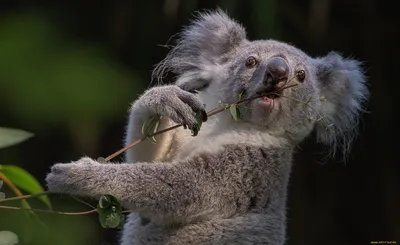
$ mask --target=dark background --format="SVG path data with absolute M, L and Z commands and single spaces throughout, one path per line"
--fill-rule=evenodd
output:
M 290 184 L 288 208 L 288 244 L 296 245 L 301 244 L 368 244 L 372 241 L 400 241 L 400 168 L 397 137 L 399 124 L 395 118 L 398 111 L 399 55 L 398 48 L 399 11 L 394 1 L 362 0 L 278 0 L 197 0 L 109 1 L 30 1 L 16 0 L 0 2 L 0 126 L 19 128 L 35 133 L 35 137 L 20 145 L 0 150 L 0 164 L 15 164 L 27 169 L 42 183 L 51 165 L 58 162 L 69 162 L 85 155 L 93 157 L 107 156 L 121 148 L 129 104 L 149 86 L 151 70 L 166 54 L 168 49 L 162 46 L 193 17 L 194 11 L 220 7 L 246 26 L 250 39 L 278 39 L 292 44 L 313 56 L 322 56 L 333 50 L 341 52 L 344 56 L 353 57 L 364 62 L 372 97 L 368 107 L 370 114 L 364 114 L 359 136 L 354 144 L 347 164 L 335 158 L 321 165 L 323 147 L 315 143 L 312 136 L 298 148 Z M 0 230 L 10 230 L 18 234 L 23 244 L 115 244 L 117 230 L 105 230 L 100 227 L 96 215 L 77 216 L 39 215 L 49 230 L 26 218 L 20 211 L 0 210 Z M 88 209 L 66 197 L 51 197 L 55 210 L 80 211 Z M 40 202 L 32 201 L 35 208 L 44 208 Z

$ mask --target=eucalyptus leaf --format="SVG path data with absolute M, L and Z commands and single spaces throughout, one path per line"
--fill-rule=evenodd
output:
M 122 214 L 120 217 L 120 222 L 118 226 L 115 228 L 122 229 L 123 228 L 125 221 L 125 215 Z
M 161 116 L 156 115 L 151 117 L 145 121 L 142 127 L 142 134 L 143 136 L 147 136 L 147 140 L 148 139 L 154 143 L 157 143 L 155 137 L 149 137 L 149 135 L 154 134 L 158 130 L 161 117 Z
M 109 207 L 111 204 L 111 200 L 108 196 L 104 195 L 100 197 L 99 204 L 98 204 L 101 209 L 105 209 Z
M 198 112 L 195 117 L 196 119 L 197 124 L 198 128 L 198 130 L 199 132 L 202 125 L 203 121 L 203 116 L 201 112 Z
M 244 90 L 240 92 L 238 98 L 238 100 L 242 100 L 243 98 L 244 93 L 245 91 Z
M 98 157 L 96 161 L 100 163 L 107 163 L 106 159 L 102 157 L 99 157 L 99 159 Z
M 232 116 L 234 119 L 235 120 L 237 121 L 240 117 L 240 112 L 236 105 L 234 104 L 233 103 L 230 107 L 230 112 Z
M 14 233 L 10 231 L 6 231 L 2 230 L 4 231 L 0 231 L 0 245 L 17 245 L 19 242 L 18 236 Z
M 97 208 L 99 215 L 99 221 L 103 228 L 118 228 L 123 226 L 124 218 L 123 214 L 122 213 L 122 207 L 119 200 L 114 196 L 110 195 L 104 195 L 100 197 L 100 199 Z
M 44 192 L 43 188 L 37 180 L 28 172 L 22 168 L 14 165 L 1 165 L 0 168 L 0 172 L 1 172 L 13 183 L 18 187 L 30 193 L 31 194 L 36 194 Z M 51 208 L 51 204 L 47 196 L 43 195 L 44 196 L 37 197 L 50 208 Z
M 5 198 L 5 193 L 1 192 L 0 193 L 0 200 Z M 3 181 L 1 179 L 0 182 L 0 190 L 2 186 L 3 185 Z
M 20 143 L 26 140 L 31 137 L 33 137 L 33 134 L 22 130 L 0 127 L 0 149 L 3 148 Z
M 110 207 L 110 209 L 101 209 L 99 212 L 99 221 L 103 228 L 116 228 L 120 226 L 121 221 L 123 221 L 123 217 L 122 210 L 116 209 L 118 210 L 113 211 Z M 110 206 L 113 207 L 115 206 Z

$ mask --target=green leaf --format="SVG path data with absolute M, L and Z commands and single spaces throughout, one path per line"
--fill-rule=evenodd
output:
M 19 241 L 18 236 L 14 233 L 10 231 L 0 231 L 0 244 L 15 245 L 19 243 Z
M 98 204 L 101 209 L 105 209 L 109 207 L 111 205 L 111 201 L 110 197 L 109 197 L 105 195 L 104 195 L 100 197 L 99 204 Z
M 242 100 L 243 99 L 243 95 L 245 91 L 244 90 L 240 92 L 238 98 L 238 100 Z
M 234 119 L 235 120 L 237 121 L 240 117 L 240 112 L 236 105 L 234 104 L 233 103 L 230 107 L 230 112 Z
M 99 212 L 99 221 L 103 228 L 116 228 L 120 226 L 124 219 L 123 217 L 122 210 L 121 210 L 117 208 L 114 209 L 111 208 L 107 209 L 100 209 Z M 114 207 L 116 206 L 112 206 L 110 207 Z
M 98 157 L 96 161 L 100 163 L 106 163 L 108 162 L 104 159 L 106 158 L 100 157 L 99 158 Z
M 97 208 L 99 215 L 99 221 L 103 228 L 119 228 L 123 226 L 124 220 L 124 216 L 122 213 L 122 208 L 120 202 L 115 196 L 109 195 L 102 195 L 97 206 Z
M 1 192 L 0 193 L 0 200 L 5 198 L 5 193 Z M 0 190 L 2 186 L 3 185 L 3 181 L 1 179 L 0 182 Z
M 120 222 L 118 226 L 115 228 L 122 229 L 125 222 L 125 215 L 122 214 L 120 217 Z
M 148 139 L 154 143 L 157 143 L 155 137 L 148 137 L 150 135 L 158 131 L 159 124 L 161 117 L 161 116 L 156 115 L 151 117 L 145 121 L 142 127 L 142 133 L 145 137 L 146 135 Z
M 202 125 L 203 121 L 203 116 L 201 112 L 198 112 L 195 117 L 196 119 L 198 130 L 199 132 Z
M 3 148 L 13 145 L 17 144 L 24 141 L 33 136 L 34 135 L 30 133 L 22 130 L 0 127 L 0 149 Z
M 40 184 L 30 173 L 23 169 L 17 166 L 13 165 L 1 165 L 0 168 L 0 172 L 1 172 L 13 183 L 18 187 L 32 194 L 35 194 L 45 192 Z M 51 208 L 51 204 L 47 196 L 43 195 L 44 196 L 37 197 L 42 201 L 50 208 Z

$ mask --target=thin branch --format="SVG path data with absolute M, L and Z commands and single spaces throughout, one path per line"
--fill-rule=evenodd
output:
M 319 118 L 318 120 L 317 118 L 317 122 L 322 121 L 324 125 L 325 129 L 329 129 L 330 127 L 330 125 L 329 125 L 321 114 L 311 106 L 309 104 L 310 100 L 311 102 L 311 97 L 307 100 L 309 101 L 303 101 L 292 97 L 280 95 L 279 96 L 290 99 L 303 104 L 309 108 L 314 112 L 316 113 Z M 310 117 L 310 115 L 307 116 Z
M 23 195 L 21 191 L 7 178 L 4 174 L 0 172 L 0 179 L 4 181 L 3 182 L 19 197 L 22 197 Z M 21 199 L 21 203 L 24 208 L 29 209 L 30 209 L 30 206 L 26 200 L 23 199 L 25 198 L 18 198 Z M 7 199 L 3 199 L 1 200 L 5 200 Z
M 71 198 L 89 207 L 93 209 L 95 209 L 97 208 L 92 205 L 76 197 L 72 196 L 70 196 Z
M 64 193 L 55 193 L 57 192 L 44 191 L 44 192 L 32 194 L 19 196 L 15 197 L 6 198 L 4 199 L 0 199 L 0 202 L 5 202 L 19 200 L 34 198 L 45 195 L 52 195 L 56 194 L 65 195 Z M 76 197 L 72 196 L 69 196 L 73 199 L 91 208 L 96 209 L 94 206 Z
M 0 206 L 0 209 L 20 210 L 24 210 L 36 212 L 49 213 L 53 214 L 70 215 L 82 215 L 89 214 L 93 213 L 98 212 L 97 209 L 93 209 L 88 211 L 78 212 L 65 212 L 57 211 L 45 210 L 37 209 L 25 208 L 10 206 Z
M 114 153 L 105 158 L 105 161 L 109 161 L 127 150 L 136 145 L 142 142 L 148 138 L 149 137 L 153 137 L 160 134 L 170 131 L 179 127 L 183 126 L 183 124 L 179 124 L 169 128 L 158 131 L 155 133 L 148 135 L 137 140 L 126 146 Z M 224 107 L 220 109 L 214 109 L 210 111 L 206 116 L 210 117 L 221 112 L 226 110 L 226 107 Z M 238 101 L 237 102 L 230 105 L 236 105 L 252 100 L 263 97 L 260 95 L 261 96 L 252 97 L 247 99 L 243 99 Z M 298 84 L 294 84 L 290 85 L 284 86 L 277 90 L 278 91 L 279 91 L 293 87 L 298 86 Z M 291 78 L 285 85 L 292 81 L 295 78 Z
M 6 198 L 4 199 L 0 199 L 0 202 L 4 202 L 18 200 L 33 198 L 38 197 L 44 195 L 53 194 L 55 194 L 48 191 L 44 191 L 46 192 L 37 193 L 35 194 L 23 195 L 15 197 Z

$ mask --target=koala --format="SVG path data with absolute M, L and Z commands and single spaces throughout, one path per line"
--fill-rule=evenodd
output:
M 369 96 L 365 77 L 359 61 L 345 58 L 335 52 L 331 52 L 324 57 L 313 58 L 294 46 L 276 40 L 247 40 L 244 27 L 220 10 L 200 14 L 190 25 L 183 30 L 176 44 L 154 70 L 154 77 L 162 79 L 169 71 L 177 76 L 173 85 L 160 84 L 148 90 L 133 103 L 130 111 L 125 141 L 126 145 L 142 137 L 142 125 L 152 116 L 160 116 L 159 130 L 179 124 L 187 126 L 190 130 L 181 127 L 156 136 L 157 143 L 146 141 L 126 151 L 125 163 L 99 163 L 87 156 L 68 164 L 55 164 L 46 179 L 49 190 L 81 196 L 97 198 L 104 194 L 111 194 L 119 198 L 125 208 L 132 211 L 128 216 L 122 232 L 120 245 L 154 244 L 264 244 L 279 245 L 285 243 L 286 211 L 287 188 L 292 164 L 292 156 L 298 144 L 314 131 L 319 142 L 327 145 L 330 153 L 340 152 L 347 154 L 352 140 L 356 136 L 360 117 Z M 236 105 L 241 115 L 236 121 L 228 110 L 208 117 L 207 112 L 223 105 L 237 103 L 239 95 L 244 102 Z M 204 123 L 199 127 L 199 114 Z

